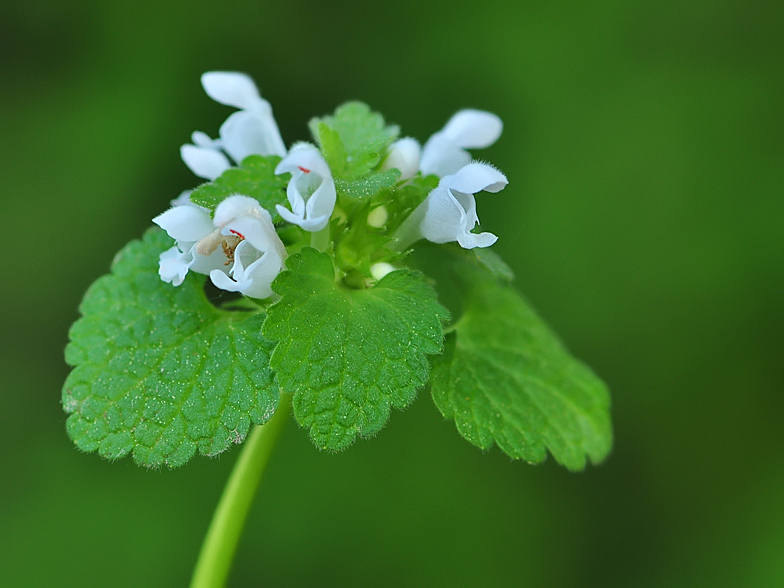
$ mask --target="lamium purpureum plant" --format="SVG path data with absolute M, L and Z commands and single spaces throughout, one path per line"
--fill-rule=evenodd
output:
M 197 131 L 180 155 L 195 175 L 208 181 L 177 197 L 139 241 L 130 242 L 115 258 L 111 272 L 91 285 L 80 307 L 82 316 L 71 328 L 65 359 L 73 368 L 62 389 L 68 434 L 79 448 L 113 460 L 130 454 L 138 465 L 180 467 L 197 453 L 214 457 L 235 444 L 246 442 L 206 537 L 192 586 L 223 586 L 242 525 L 271 448 L 290 411 L 318 448 L 337 452 L 382 430 L 393 408 L 404 409 L 427 386 L 444 418 L 453 419 L 461 436 L 484 450 L 495 444 L 510 457 L 538 464 L 549 453 L 570 471 L 604 459 L 612 446 L 608 391 L 592 371 L 573 357 L 512 287 L 513 272 L 489 248 L 498 238 L 490 232 L 478 232 L 476 194 L 500 192 L 509 184 L 506 176 L 490 164 L 474 160 L 466 149 L 486 148 L 499 138 L 503 126 L 497 115 L 475 110 L 459 111 L 421 147 L 362 103 L 352 102 L 309 124 L 314 143 L 296 143 L 286 150 L 269 106 L 250 78 L 240 73 L 212 72 L 201 77 L 204 88 L 212 99 L 237 109 L 220 128 L 217 140 Z

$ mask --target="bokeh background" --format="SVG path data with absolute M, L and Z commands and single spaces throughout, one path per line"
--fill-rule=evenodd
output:
M 349 99 L 361 99 L 423 141 L 462 106 L 496 111 L 506 124 L 497 145 L 475 154 L 496 164 L 512 181 L 503 193 L 478 197 L 483 228 L 501 236 L 495 248 L 516 271 L 518 286 L 573 350 L 607 381 L 612 391 L 616 448 L 606 463 L 572 475 L 551 460 L 539 467 L 511 461 L 495 448 L 485 455 L 461 439 L 424 392 L 409 411 L 394 413 L 385 431 L 339 455 L 320 454 L 293 422 L 284 434 L 253 508 L 231 580 L 231 586 L 556 586 L 561 587 L 780 586 L 784 584 L 784 126 L 784 4 L 777 0 L 491 2 L 398 0 L 394 2 L 112 2 L 70 1 L 0 3 L 0 167 L 3 256 L 0 355 L 0 585 L 11 587 L 185 586 L 214 507 L 238 451 L 213 459 L 198 457 L 179 471 L 151 471 L 77 452 L 67 438 L 58 395 L 67 371 L 62 352 L 82 294 L 128 240 L 139 237 L 168 201 L 197 181 L 179 159 L 178 148 L 196 128 L 214 135 L 231 110 L 207 99 L 198 82 L 203 70 L 228 69 L 250 72 L 273 107 L 286 143 L 307 138 L 307 120 Z

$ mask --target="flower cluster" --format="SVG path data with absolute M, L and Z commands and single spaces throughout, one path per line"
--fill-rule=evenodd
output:
M 488 147 L 498 139 L 502 130 L 501 120 L 495 114 L 474 110 L 463 110 L 454 115 L 442 130 L 432 135 L 422 148 L 414 138 L 407 137 L 393 142 L 379 167 L 380 171 L 395 169 L 399 171 L 398 185 L 402 186 L 419 176 L 436 175 L 439 179 L 438 185 L 391 233 L 390 256 L 371 267 L 372 277 L 377 280 L 395 267 L 387 262 L 421 238 L 437 243 L 457 242 L 463 248 L 488 247 L 498 239 L 494 234 L 472 232 L 479 222 L 474 194 L 481 191 L 498 192 L 508 184 L 505 175 L 489 164 L 473 161 L 467 150 Z M 181 146 L 182 159 L 195 175 L 206 180 L 214 180 L 250 155 L 282 157 L 273 173 L 290 175 L 286 195 L 290 208 L 278 203 L 274 210 L 282 221 L 309 233 L 330 232 L 330 222 L 341 214 L 336 207 L 338 194 L 332 172 L 323 153 L 312 143 L 296 143 L 287 151 L 268 102 L 261 97 L 253 81 L 244 74 L 228 72 L 209 72 L 202 76 L 202 84 L 207 94 L 219 103 L 238 108 L 220 127 L 218 139 L 198 131 L 192 134 L 192 143 Z M 176 286 L 182 284 L 189 270 L 207 275 L 216 287 L 261 299 L 272 296 L 271 283 L 284 266 L 287 250 L 273 223 L 273 216 L 254 198 L 241 194 L 229 195 L 212 210 L 191 202 L 188 193 L 184 193 L 171 208 L 153 219 L 177 244 L 160 255 L 159 273 L 162 280 Z M 382 228 L 386 218 L 385 214 L 368 217 L 368 225 Z

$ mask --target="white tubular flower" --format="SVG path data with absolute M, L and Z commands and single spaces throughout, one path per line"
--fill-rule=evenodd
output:
M 395 234 L 397 241 L 397 248 L 401 251 L 420 238 L 424 238 L 436 243 L 456 241 L 464 248 L 489 247 L 497 240 L 496 236 L 487 232 L 478 234 L 470 232 L 479 222 L 476 212 L 476 203 L 474 194 L 480 191 L 499 192 L 509 183 L 504 174 L 488 164 L 473 162 L 463 167 L 456 174 L 443 177 L 439 184 L 402 224 Z
M 281 205 L 276 206 L 278 212 L 283 219 L 302 228 L 307 231 L 316 232 L 326 227 L 334 210 L 336 201 L 336 188 L 328 165 L 316 147 L 307 143 L 300 143 L 292 147 L 289 154 L 279 163 L 275 170 L 275 174 L 290 173 L 292 174 L 287 190 L 287 196 L 291 207 L 291 211 Z
M 260 97 L 258 90 L 250 77 L 242 73 L 230 72 L 207 72 L 201 77 L 202 84 L 207 94 L 219 103 L 236 107 L 242 110 L 229 116 L 220 129 L 222 148 L 238 163 L 251 154 L 286 156 L 286 150 L 273 116 L 270 104 Z
M 159 274 L 162 280 L 175 286 L 182 284 L 189 270 L 208 275 L 213 269 L 221 269 L 226 259 L 222 252 L 214 250 L 204 255 L 198 251 L 197 244 L 214 232 L 214 227 L 208 210 L 186 202 L 181 205 L 177 205 L 154 218 L 153 222 L 157 224 L 176 240 L 176 245 L 160 255 Z
M 500 136 L 503 126 L 502 122 L 498 116 L 488 112 L 468 109 L 459 111 L 451 118 L 443 129 L 430 137 L 423 148 L 419 168 L 424 175 L 434 174 L 440 177 L 455 174 L 471 161 L 471 155 L 464 149 L 484 148 L 493 144 Z
M 217 102 L 242 109 L 229 116 L 220 129 L 220 140 L 214 140 L 202 132 L 194 132 L 192 136 L 193 143 L 181 146 L 182 159 L 195 175 L 213 181 L 232 165 L 223 150 L 238 164 L 246 157 L 252 154 L 285 156 L 286 150 L 273 116 L 270 104 L 260 97 L 258 90 L 250 77 L 242 73 L 228 72 L 207 72 L 201 78 L 202 84 L 207 94 Z
M 406 137 L 395 142 L 391 145 L 387 156 L 382 165 L 382 170 L 397 169 L 402 173 L 398 181 L 406 180 L 415 176 L 419 168 L 421 149 L 419 142 L 410 137 Z
M 177 244 L 160 255 L 159 274 L 164 281 L 179 287 L 189 270 L 209 275 L 216 287 L 256 298 L 266 298 L 273 294 L 269 285 L 281 270 L 286 256 L 286 250 L 276 233 L 269 213 L 261 207 L 255 199 L 244 196 L 236 195 L 227 198 L 219 204 L 212 220 L 207 210 L 192 204 L 186 204 L 172 208 L 152 220 L 162 228 L 173 238 L 177 240 Z
M 271 283 L 281 270 L 287 254 L 284 245 L 276 233 L 270 214 L 258 204 L 256 200 L 247 196 L 236 195 L 227 198 L 216 207 L 213 221 L 223 238 L 221 244 L 228 259 L 234 263 L 229 272 L 232 278 L 219 269 L 213 269 L 210 273 L 210 278 L 216 287 L 229 291 L 235 291 L 254 298 L 266 298 L 272 295 Z

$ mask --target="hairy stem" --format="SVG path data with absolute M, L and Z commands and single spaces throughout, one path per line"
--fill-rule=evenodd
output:
M 266 424 L 255 427 L 246 441 L 227 483 L 204 540 L 191 582 L 191 588 L 219 588 L 225 586 L 241 534 L 256 491 L 272 450 L 288 418 L 291 401 L 291 395 L 286 394 L 281 396 L 276 412 Z

